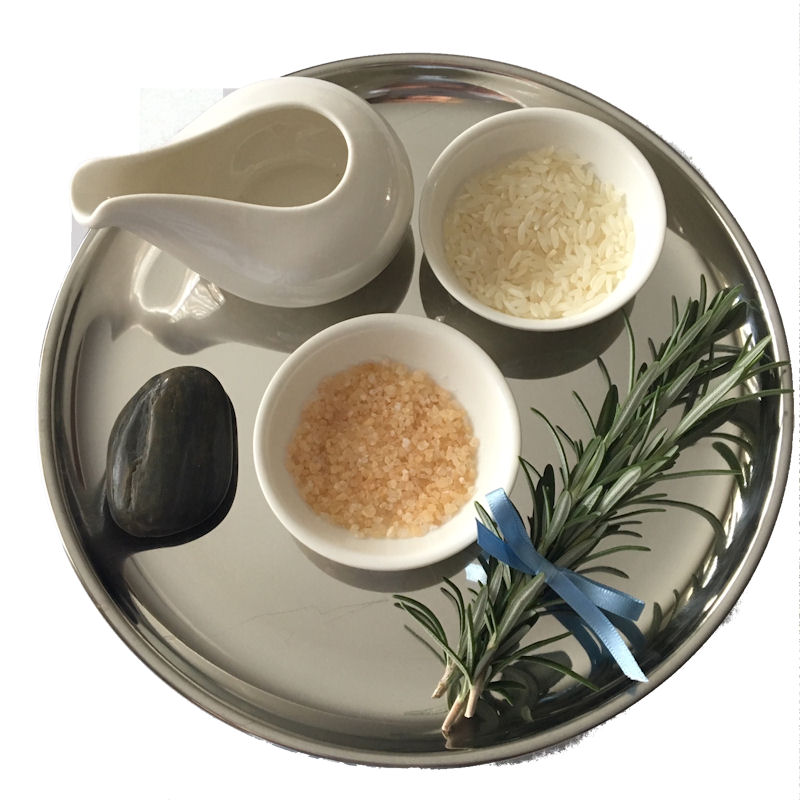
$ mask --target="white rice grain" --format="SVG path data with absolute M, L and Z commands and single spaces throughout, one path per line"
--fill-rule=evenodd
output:
M 614 187 L 599 180 L 586 161 L 569 152 L 551 147 L 534 151 L 468 181 L 449 208 L 443 226 L 445 253 L 452 268 L 470 293 L 486 305 L 515 316 L 534 318 L 559 318 L 578 313 L 600 302 L 617 287 L 630 263 L 634 244 L 633 224 L 625 208 L 625 198 Z

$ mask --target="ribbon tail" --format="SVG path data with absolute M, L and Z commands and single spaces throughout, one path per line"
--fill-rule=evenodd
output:
M 598 608 L 621 617 L 634 621 L 638 620 L 645 606 L 644 602 L 626 593 L 603 584 L 599 583 L 569 570 L 569 577 L 592 601 Z
M 626 676 L 632 680 L 647 683 L 647 679 L 619 633 L 613 625 L 572 580 L 572 575 L 560 570 L 549 582 L 554 591 L 582 618 L 605 646 Z

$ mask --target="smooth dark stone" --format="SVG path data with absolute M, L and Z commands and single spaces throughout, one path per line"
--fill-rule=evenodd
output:
M 208 521 L 226 500 L 237 470 L 236 422 L 233 406 L 219 381 L 207 370 L 197 367 L 177 367 L 158 374 L 145 383 L 120 412 L 111 432 L 107 454 L 106 497 L 109 512 L 119 527 L 136 537 L 163 537 L 185 532 Z

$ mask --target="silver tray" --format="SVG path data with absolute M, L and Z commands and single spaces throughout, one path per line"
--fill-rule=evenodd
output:
M 335 567 L 300 549 L 272 515 L 256 483 L 251 454 L 252 425 L 262 390 L 287 354 L 316 331 L 351 315 L 383 311 L 428 315 L 466 332 L 486 349 L 504 371 L 522 412 L 523 455 L 541 466 L 556 459 L 549 434 L 527 409 L 534 405 L 571 433 L 584 436 L 583 416 L 569 394 L 576 389 L 590 406 L 602 401 L 596 355 L 620 378 L 629 354 L 619 317 L 574 333 L 539 335 L 497 328 L 457 305 L 438 284 L 423 258 L 414 221 L 398 257 L 372 283 L 347 299 L 314 309 L 288 310 L 257 306 L 226 294 L 149 244 L 116 228 L 90 232 L 80 247 L 54 308 L 43 350 L 40 390 L 41 449 L 48 490 L 69 557 L 85 588 L 110 625 L 145 663 L 179 692 L 215 716 L 253 735 L 302 752 L 344 761 L 389 766 L 456 766 L 515 758 L 562 743 L 617 714 L 659 685 L 697 650 L 729 612 L 755 569 L 770 536 L 788 474 L 792 413 L 789 399 L 765 399 L 749 422 L 757 444 L 752 463 L 753 480 L 742 495 L 732 479 L 716 477 L 674 487 L 677 498 L 702 503 L 724 522 L 725 536 L 717 536 L 701 519 L 678 510 L 649 519 L 644 539 L 653 552 L 621 555 L 613 564 L 632 578 L 603 578 L 648 603 L 636 631 L 626 631 L 650 682 L 633 686 L 609 665 L 592 660 L 577 642 L 558 646 L 575 669 L 601 680 L 602 690 L 593 693 L 565 679 L 544 689 L 531 714 L 475 724 L 466 734 L 446 740 L 438 730 L 445 711 L 443 701 L 429 699 L 440 665 L 404 627 L 409 620 L 393 606 L 392 592 L 411 593 L 448 615 L 438 587 L 443 573 L 468 586 L 465 557 L 434 568 L 386 576 Z M 725 206 L 687 161 L 642 125 L 600 99 L 547 76 L 500 63 L 428 55 L 400 55 L 353 59 L 315 67 L 298 73 L 331 80 L 365 97 L 393 125 L 411 157 L 417 191 L 436 156 L 455 135 L 477 120 L 517 106 L 552 105 L 587 112 L 617 127 L 641 149 L 659 176 L 667 203 L 669 233 L 656 271 L 629 311 L 639 337 L 660 340 L 669 331 L 671 294 L 681 302 L 697 294 L 702 274 L 711 286 L 740 283 L 750 303 L 748 327 L 756 336 L 772 335 L 775 359 L 789 360 L 777 305 L 756 256 Z M 104 521 L 101 492 L 108 435 L 117 413 L 141 384 L 155 373 L 180 364 L 198 364 L 216 373 L 233 401 L 239 429 L 239 471 L 235 498 L 224 521 L 204 536 L 160 546 L 141 546 L 119 536 Z M 721 466 L 711 448 L 696 447 L 682 458 L 684 467 Z M 530 499 L 521 479 L 511 497 L 523 511 Z

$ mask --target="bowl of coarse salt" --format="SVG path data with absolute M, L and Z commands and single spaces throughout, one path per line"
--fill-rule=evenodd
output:
M 628 138 L 600 120 L 578 112 L 553 108 L 523 108 L 499 114 L 477 123 L 455 138 L 437 158 L 424 184 L 419 205 L 419 231 L 426 258 L 437 279 L 458 302 L 487 319 L 514 328 L 541 331 L 563 330 L 587 325 L 613 313 L 629 302 L 647 281 L 660 255 L 666 230 L 665 203 L 659 181 L 647 160 Z
M 497 487 L 510 492 L 517 476 L 520 441 L 519 412 L 503 375 L 486 353 L 468 337 L 441 322 L 402 314 L 374 314 L 347 320 L 323 330 L 295 350 L 275 373 L 262 398 L 254 427 L 254 458 L 258 482 L 272 511 L 299 543 L 331 561 L 359 569 L 381 571 L 410 570 L 439 562 L 462 551 L 476 541 L 475 503 Z

